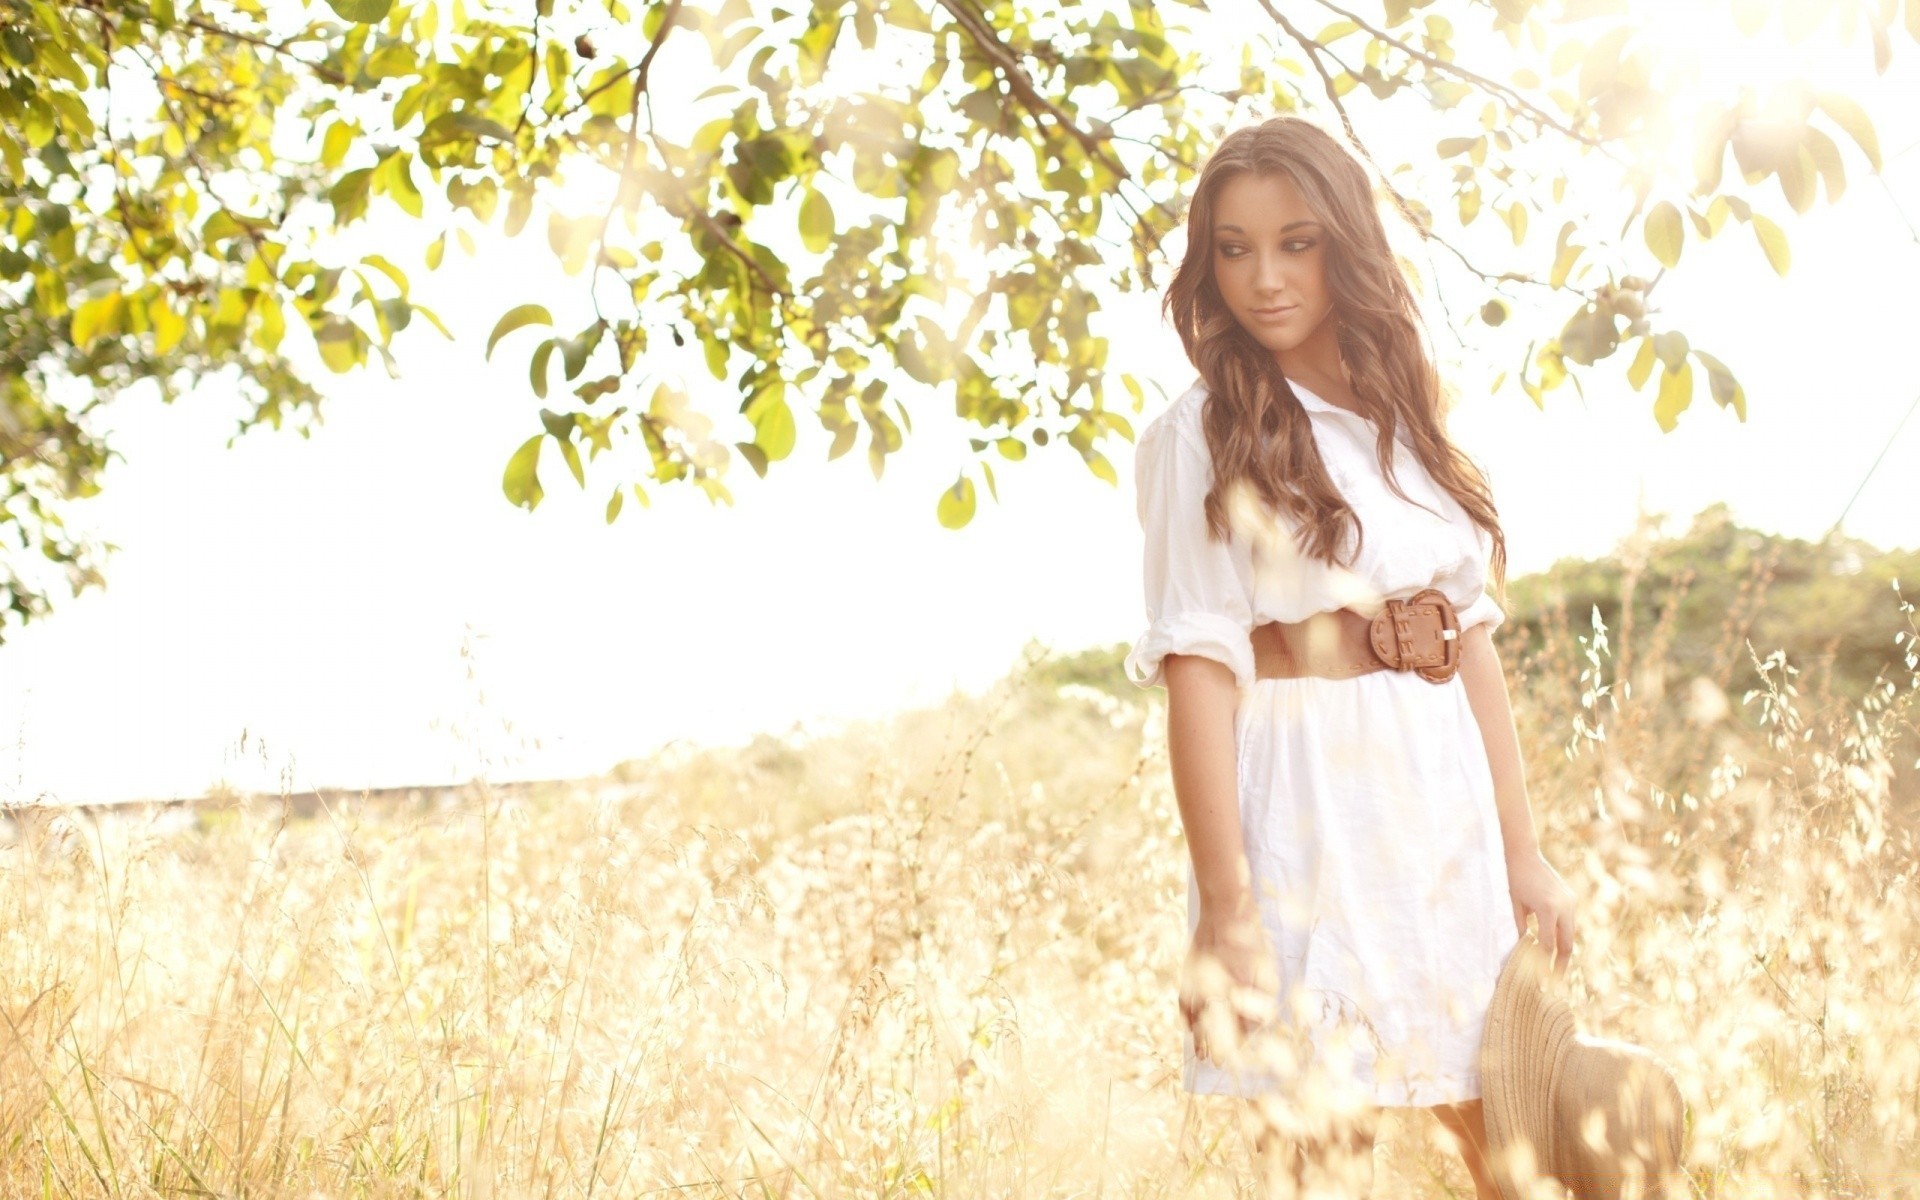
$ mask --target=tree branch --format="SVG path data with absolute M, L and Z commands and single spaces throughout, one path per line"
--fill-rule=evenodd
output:
M 786 295 L 756 259 L 734 241 L 730 232 L 700 203 L 681 189 L 676 189 L 676 199 L 686 202 L 686 210 L 700 222 L 720 243 L 727 250 L 739 259 L 757 278 L 771 296 L 778 298 Z M 651 128 L 647 134 L 661 154 L 663 162 L 671 163 L 669 152 Z M 664 207 L 676 217 L 683 216 L 672 205 L 663 203 Z
M 1418 219 L 1404 195 L 1397 189 L 1355 130 L 1352 120 L 1319 56 L 1324 47 L 1303 32 L 1277 10 L 1271 0 L 1258 0 L 1272 19 L 1305 49 L 1352 144 L 1374 169 L 1381 184 L 1392 197 L 1402 215 L 1425 239 L 1439 242 L 1469 270 L 1489 283 L 1519 282 L 1551 287 L 1530 275 L 1513 272 L 1490 273 L 1476 266 L 1455 246 Z
M 1382 30 L 1328 0 L 1317 0 L 1322 6 L 1348 20 L 1375 39 L 1395 48 L 1435 70 L 1453 75 L 1501 98 L 1515 109 L 1526 113 L 1542 124 L 1553 129 L 1567 137 L 1599 150 L 1613 157 L 1610 146 L 1564 124 L 1556 117 L 1526 99 L 1512 88 L 1420 50 Z
M 979 50 L 997 67 L 1017 99 L 1037 117 L 1046 116 L 1061 131 L 1080 144 L 1089 156 L 1100 161 L 1120 179 L 1131 179 L 1131 173 L 1105 149 L 1099 138 L 1078 126 L 1074 119 L 1056 104 L 1040 94 L 1012 51 L 1001 40 L 985 18 L 967 6 L 964 0 L 939 0 L 940 5 L 952 14 Z
M 652 63 L 671 31 L 684 0 L 672 0 L 664 13 L 661 26 L 634 72 L 624 73 L 587 96 L 569 112 L 576 111 L 594 94 L 629 74 L 637 75 L 629 114 L 630 124 L 616 188 L 602 223 L 595 250 L 594 271 L 596 278 L 600 268 L 608 230 L 616 210 L 622 202 L 631 173 L 635 148 L 639 141 L 640 106 L 648 86 L 648 77 Z M 598 302 L 595 296 L 595 308 L 598 316 Z

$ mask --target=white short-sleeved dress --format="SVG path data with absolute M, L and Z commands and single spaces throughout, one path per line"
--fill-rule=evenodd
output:
M 1378 469 L 1374 423 L 1293 383 L 1330 476 L 1365 527 L 1361 556 L 1349 569 L 1296 553 L 1282 526 L 1238 523 L 1231 542 L 1209 541 L 1202 503 L 1213 471 L 1201 421 L 1207 388 L 1198 381 L 1141 431 L 1136 448 L 1137 507 L 1143 531 L 1147 627 L 1125 659 L 1126 673 L 1139 687 L 1161 686 L 1168 653 L 1203 655 L 1228 665 L 1240 686 L 1235 735 L 1240 817 L 1262 923 L 1273 944 L 1282 995 L 1308 998 L 1310 1062 L 1331 1061 L 1364 1099 L 1381 1106 L 1432 1106 L 1481 1096 L 1476 1054 L 1498 971 L 1518 941 L 1489 763 L 1460 675 L 1441 684 L 1391 668 L 1340 680 L 1320 677 L 1255 679 L 1250 630 L 1264 621 L 1294 622 L 1326 610 L 1437 587 L 1455 604 L 1463 630 L 1504 619 L 1485 587 L 1491 541 L 1431 478 L 1404 440 L 1396 447 L 1395 473 L 1402 489 L 1432 513 L 1394 496 Z M 1252 1095 L 1287 1086 L 1263 1070 L 1231 1070 L 1197 1057 L 1188 1031 L 1181 1083 L 1190 1092 Z M 1198 925 L 1198 893 L 1189 862 L 1188 930 Z

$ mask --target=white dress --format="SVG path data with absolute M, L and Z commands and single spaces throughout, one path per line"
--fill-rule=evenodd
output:
M 1485 587 L 1491 541 L 1431 478 L 1404 440 L 1396 447 L 1395 474 L 1403 490 L 1435 513 L 1407 503 L 1389 491 L 1374 454 L 1375 424 L 1293 383 L 1330 476 L 1365 527 L 1362 554 L 1351 570 L 1296 554 L 1277 525 L 1240 525 L 1229 543 L 1209 541 L 1202 504 L 1213 470 L 1201 422 L 1207 387 L 1198 381 L 1141 431 L 1136 448 L 1137 507 L 1143 531 L 1147 627 L 1125 659 L 1126 673 L 1141 688 L 1164 684 L 1162 660 L 1167 653 L 1203 655 L 1230 666 L 1241 689 L 1234 723 L 1240 818 L 1261 920 L 1273 944 L 1284 1012 L 1306 1015 L 1307 1057 L 1377 1106 L 1427 1106 L 1481 1096 L 1477 1057 L 1487 1007 L 1501 967 L 1518 940 L 1489 763 L 1460 675 L 1438 685 L 1411 671 L 1383 670 L 1347 678 L 1255 678 L 1250 629 L 1266 621 L 1292 622 L 1366 598 L 1401 597 L 1437 586 L 1457 608 L 1462 630 L 1504 619 Z M 1197 1057 L 1187 1031 L 1181 1085 L 1190 1092 L 1250 1095 L 1291 1086 L 1263 1069 L 1233 1071 Z M 1189 859 L 1188 932 L 1197 924 L 1199 903 Z M 1303 1009 L 1288 1008 L 1289 995 L 1310 1001 Z

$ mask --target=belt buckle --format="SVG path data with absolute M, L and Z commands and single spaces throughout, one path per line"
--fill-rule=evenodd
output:
M 1426 588 L 1404 599 L 1388 599 L 1380 612 L 1370 620 L 1369 635 L 1374 652 L 1391 668 L 1414 672 L 1434 683 L 1450 681 L 1458 670 L 1460 648 L 1458 615 L 1451 602 L 1439 589 Z

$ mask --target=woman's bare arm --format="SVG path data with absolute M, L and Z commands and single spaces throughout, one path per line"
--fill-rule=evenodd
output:
M 1492 776 L 1504 850 L 1511 902 L 1517 927 L 1524 932 L 1529 912 L 1537 918 L 1539 943 L 1550 953 L 1555 971 L 1564 971 L 1574 949 L 1576 934 L 1574 893 L 1543 855 L 1531 813 L 1523 762 L 1502 663 L 1491 638 L 1490 626 L 1482 622 L 1463 634 L 1459 670 L 1485 749 Z
M 1198 655 L 1169 654 L 1163 659 L 1168 696 L 1168 748 L 1170 768 L 1203 909 L 1224 915 L 1239 910 L 1253 899 L 1239 816 L 1234 724 L 1238 698 L 1234 674 L 1224 663 Z
M 1539 850 L 1539 844 L 1530 809 L 1523 762 L 1502 663 L 1486 623 L 1478 624 L 1463 632 L 1459 669 L 1485 748 L 1492 775 L 1503 840 L 1508 860 Z
M 1199 904 L 1181 986 L 1180 1009 L 1192 1031 L 1196 1055 L 1204 1059 L 1227 1049 L 1256 1026 L 1271 1019 L 1280 980 L 1259 919 L 1240 820 L 1235 735 L 1238 690 L 1233 671 L 1222 663 L 1199 655 L 1169 655 L 1164 658 L 1168 703 L 1168 751 L 1176 796 L 1192 861 Z

